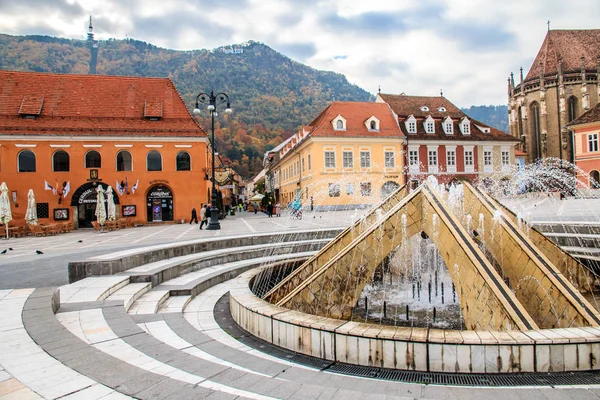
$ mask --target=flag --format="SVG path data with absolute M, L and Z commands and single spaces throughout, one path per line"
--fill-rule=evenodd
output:
M 117 179 L 115 187 L 119 195 L 123 195 L 124 191 L 124 185 L 121 185 L 121 184 Z
M 138 178 L 136 182 L 132 187 L 132 194 L 134 194 L 138 187 L 139 181 L 139 180 Z
M 56 194 L 56 190 L 50 183 L 45 180 L 44 182 L 45 186 L 45 190 L 49 190 L 53 192 L 53 194 Z
M 55 191 L 54 189 L 53 193 L 56 194 L 60 192 L 62 195 L 62 191 L 59 191 L 59 184 L 58 179 L 55 179 Z
M 63 197 L 65 197 L 66 199 L 66 197 L 70 191 L 70 182 L 71 181 L 67 182 L 65 186 L 63 188 Z

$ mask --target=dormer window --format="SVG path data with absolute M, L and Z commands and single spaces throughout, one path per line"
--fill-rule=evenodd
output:
M 489 133 L 487 134 L 491 133 L 491 129 L 488 127 L 477 125 L 475 125 L 480 131 L 484 133 Z
M 434 119 L 430 116 L 429 116 L 424 120 L 423 125 L 424 129 L 427 134 L 434 134 L 435 132 L 435 124 Z
M 448 117 L 444 119 L 443 124 L 443 129 L 446 135 L 452 135 L 453 133 L 453 122 L 451 118 L 449 117 Z
M 470 126 L 470 122 L 467 117 L 463 118 L 460 124 L 460 129 L 462 134 L 465 135 L 470 135 L 471 131 Z
M 445 107 L 442 106 L 436 109 L 440 112 L 445 112 L 447 111 Z
M 375 116 L 371 116 L 370 118 L 365 121 L 365 125 L 369 131 L 379 131 L 379 128 L 380 122 Z
M 345 119 L 340 115 L 338 115 L 332 122 L 333 128 L 334 130 L 338 131 L 342 130 L 346 130 L 346 119 Z
M 417 122 L 414 116 L 412 115 L 410 115 L 405 121 L 405 125 L 406 129 L 409 134 L 416 134 L 417 132 Z
M 419 109 L 423 112 L 429 112 L 429 108 L 428 107 L 424 105 L 425 106 L 423 106 Z

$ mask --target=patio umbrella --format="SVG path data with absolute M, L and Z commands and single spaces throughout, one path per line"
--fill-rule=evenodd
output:
M 95 214 L 97 218 L 97 222 L 102 226 L 103 226 L 106 220 L 106 215 L 105 200 L 104 191 L 101 186 L 98 186 L 97 191 L 97 202 L 96 207 Z
M 8 194 L 8 187 L 4 181 L 0 186 L 0 223 L 4 224 L 6 229 L 6 238 L 8 238 L 8 223 L 12 220 L 12 216 L 9 197 Z
M 28 203 L 26 212 L 25 217 L 25 219 L 28 225 L 38 225 L 37 210 L 34 194 L 33 189 L 29 189 L 28 196 Z
M 256 194 L 251 198 L 248 200 L 254 202 L 257 201 L 261 201 L 264 197 L 264 195 L 259 193 L 260 194 Z
M 107 220 L 112 221 L 116 220 L 116 209 L 114 201 L 113 192 L 112 186 L 108 186 L 107 191 L 106 189 L 107 209 Z

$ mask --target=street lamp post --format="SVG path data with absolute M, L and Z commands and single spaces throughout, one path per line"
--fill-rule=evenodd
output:
M 216 206 L 217 201 L 215 180 L 215 149 L 214 126 L 214 118 L 218 116 L 216 106 L 222 104 L 226 104 L 225 112 L 230 113 L 232 112 L 228 95 L 224 93 L 219 93 L 215 95 L 213 91 L 211 90 L 210 94 L 204 93 L 200 93 L 196 98 L 195 108 L 192 112 L 197 115 L 201 114 L 201 110 L 199 108 L 200 103 L 208 104 L 207 107 L 211 116 L 211 138 L 212 160 L 212 184 L 211 199 L 210 220 L 207 229 L 210 230 L 218 230 L 221 228 L 218 216 L 218 210 Z

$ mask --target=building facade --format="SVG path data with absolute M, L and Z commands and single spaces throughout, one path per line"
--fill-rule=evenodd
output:
M 209 176 L 208 137 L 191 115 L 172 82 L 165 78 L 141 78 L 91 75 L 67 75 L 0 71 L 0 180 L 6 181 L 11 193 L 13 216 L 15 220 L 23 219 L 27 206 L 28 189 L 34 189 L 40 222 L 45 223 L 67 218 L 80 227 L 89 226 L 95 218 L 96 188 L 112 186 L 118 214 L 142 223 L 159 223 L 188 219 L 192 208 L 208 202 Z
M 575 157 L 575 163 L 578 170 L 578 180 L 593 189 L 600 189 L 600 102 L 592 108 L 573 121 L 568 125 L 568 129 L 572 132 L 574 145 Z
M 383 94 L 379 93 L 375 102 L 388 104 L 397 116 L 400 128 L 406 138 L 405 157 L 405 180 L 414 187 L 431 175 L 435 176 L 440 183 L 448 183 L 454 180 L 462 180 L 477 181 L 488 176 L 511 172 L 516 161 L 514 151 L 518 140 L 507 134 L 469 117 L 457 107 L 443 96 L 436 97 Z
M 566 125 L 596 105 L 600 97 L 600 30 L 596 30 L 549 30 L 541 47 L 531 67 L 525 76 L 521 67 L 519 83 L 515 85 L 513 73 L 508 79 L 508 101 L 510 134 L 521 141 L 520 150 L 527 153 L 527 163 L 546 157 L 555 157 L 574 163 L 574 143 Z
M 276 148 L 277 154 L 267 155 L 267 173 L 268 187 L 272 189 L 276 202 L 283 204 L 299 199 L 304 206 L 336 208 L 356 207 L 375 203 L 404 183 L 402 154 L 404 138 L 394 114 L 386 104 L 359 102 L 333 102 L 310 124 Z

